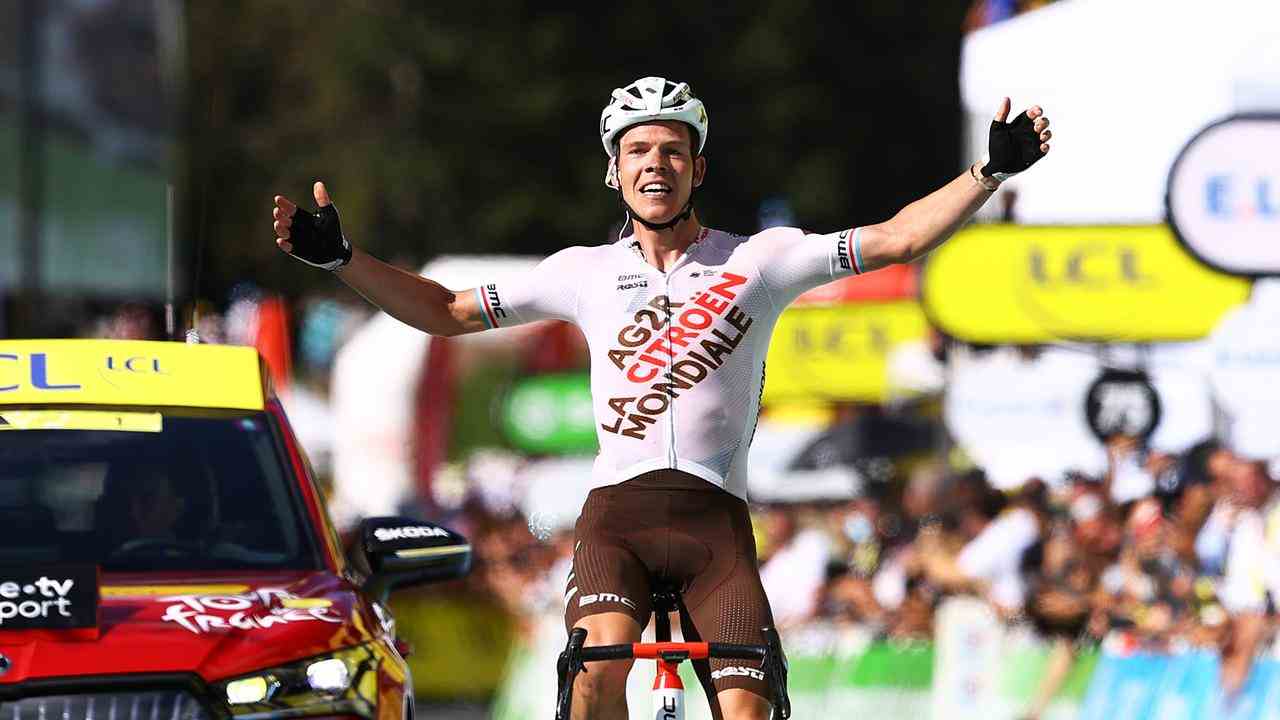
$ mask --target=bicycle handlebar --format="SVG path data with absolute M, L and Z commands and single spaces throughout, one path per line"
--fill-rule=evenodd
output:
M 786 687 L 787 668 L 776 628 L 761 628 L 767 644 L 761 645 L 697 642 L 669 642 L 624 644 L 584 647 L 587 631 L 581 628 L 572 629 L 565 651 L 559 656 L 557 664 L 558 683 L 557 720 L 568 720 L 572 699 L 572 687 L 577 673 L 585 670 L 585 662 L 633 659 L 696 660 L 711 658 L 760 660 L 769 683 L 776 716 L 785 719 L 790 717 L 791 709 Z
M 585 662 L 627 659 L 654 659 L 673 654 L 678 655 L 683 659 L 699 660 L 710 658 L 735 659 L 753 659 L 762 660 L 769 654 L 765 645 L 749 645 L 725 643 L 691 642 L 659 642 L 657 643 L 641 643 L 595 646 L 582 648 L 578 656 Z

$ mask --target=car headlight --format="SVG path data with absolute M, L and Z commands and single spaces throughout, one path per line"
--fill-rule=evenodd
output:
M 261 720 L 322 715 L 349 714 L 372 717 L 376 703 L 378 657 L 369 646 L 356 646 L 218 683 L 214 686 L 237 720 Z

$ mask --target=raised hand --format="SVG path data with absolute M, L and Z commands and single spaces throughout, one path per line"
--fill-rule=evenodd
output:
M 994 117 L 989 133 L 989 158 L 981 170 L 981 174 L 1003 181 L 1028 168 L 1046 154 L 1050 148 L 1048 141 L 1053 134 L 1048 130 L 1049 122 L 1041 107 L 1033 106 L 1019 115 L 1011 122 L 1006 123 L 1011 107 L 1010 99 L 1005 97 Z
M 323 182 L 317 181 L 312 188 L 318 210 L 313 213 L 304 211 L 286 197 L 279 195 L 275 196 L 273 214 L 277 246 L 283 251 L 313 266 L 335 272 L 351 261 L 352 253 L 351 246 L 342 233 L 337 211 L 328 194 Z

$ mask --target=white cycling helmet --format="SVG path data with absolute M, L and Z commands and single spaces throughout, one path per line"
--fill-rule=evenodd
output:
M 695 97 L 687 83 L 675 83 L 660 77 L 644 77 L 625 87 L 613 90 L 610 101 L 601 113 L 600 136 L 606 152 L 612 160 L 615 156 L 615 148 L 618 137 L 624 130 L 635 125 L 656 120 L 672 120 L 687 123 L 696 131 L 697 137 L 696 155 L 701 153 L 707 139 L 708 119 L 705 107 L 701 101 Z

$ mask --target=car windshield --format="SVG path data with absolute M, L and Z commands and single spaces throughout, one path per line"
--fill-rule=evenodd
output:
M 76 412 L 33 411 L 20 423 L 11 412 L 0 417 L 10 427 L 0 434 L 0 565 L 94 564 L 106 571 L 195 571 L 251 569 L 317 569 L 320 557 L 303 522 L 305 512 L 299 489 L 286 461 L 269 415 L 263 412 L 196 415 L 123 412 L 106 416 L 128 431 L 95 429 L 114 424 L 64 422 Z

